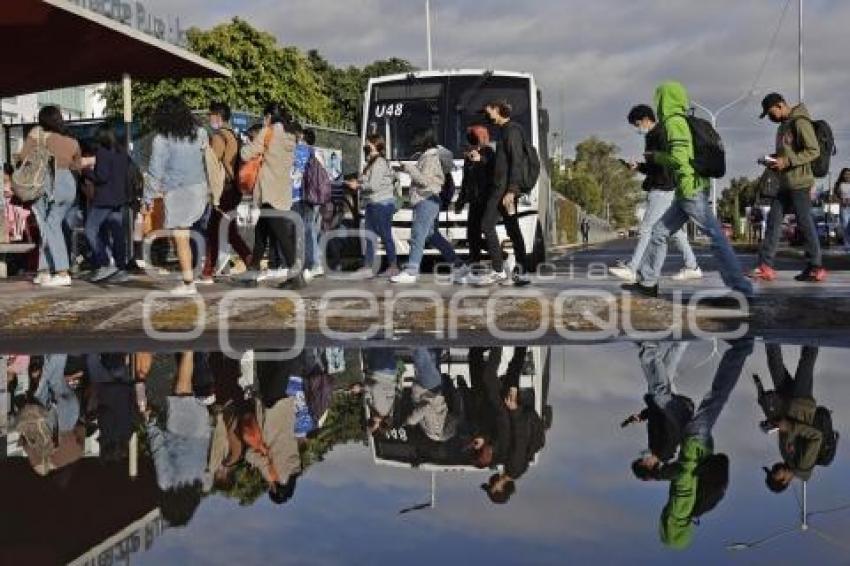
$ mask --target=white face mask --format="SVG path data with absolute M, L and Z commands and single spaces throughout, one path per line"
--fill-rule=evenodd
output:
M 650 128 L 648 127 L 642 126 L 637 128 L 637 134 L 641 136 L 645 136 L 650 132 Z

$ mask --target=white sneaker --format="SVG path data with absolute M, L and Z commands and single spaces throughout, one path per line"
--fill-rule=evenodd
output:
M 214 278 L 210 277 L 201 277 L 194 282 L 198 285 L 212 285 L 215 283 Z
M 415 284 L 418 280 L 418 276 L 410 273 L 406 271 L 402 271 L 401 273 L 390 278 L 390 282 L 398 284 Z
M 256 281 L 259 282 L 275 279 L 285 279 L 288 275 L 288 269 L 284 268 L 276 269 L 264 270 L 256 275 Z
M 43 271 L 39 271 L 36 275 L 32 281 L 34 285 L 42 285 L 49 281 L 51 277 L 50 273 Z
M 314 278 L 322 277 L 325 275 L 325 271 L 321 265 L 317 265 L 313 269 L 309 270 Z
M 44 287 L 69 287 L 72 285 L 72 281 L 70 275 L 55 275 L 51 277 L 40 285 Z
M 702 269 L 698 267 L 693 269 L 684 268 L 671 278 L 674 280 L 677 281 L 698 280 L 703 278 L 703 274 Z
M 472 284 L 476 286 L 490 286 L 504 283 L 509 280 L 507 273 L 503 271 L 501 272 L 491 271 L 488 273 L 483 274 L 480 276 L 476 277 Z
M 620 279 L 629 283 L 637 283 L 637 276 L 636 272 L 629 267 L 612 267 L 607 271 L 612 275 Z
M 452 279 L 453 283 L 458 284 L 466 284 L 469 280 L 471 273 L 470 267 L 466 265 L 463 265 L 459 267 L 454 269 L 452 273 Z
M 309 284 L 314 278 L 315 276 L 310 269 L 304 269 L 302 272 L 302 277 L 303 279 L 305 284 Z
M 198 290 L 194 281 L 189 283 L 182 282 L 176 287 L 170 290 L 169 293 L 173 296 L 194 296 L 198 294 Z

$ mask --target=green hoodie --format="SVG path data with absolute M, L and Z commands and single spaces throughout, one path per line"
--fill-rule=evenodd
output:
M 794 190 L 810 190 L 815 184 L 815 179 L 812 169 L 812 162 L 820 156 L 820 148 L 816 134 L 814 130 L 808 110 L 803 103 L 793 108 L 788 118 L 778 126 L 776 149 L 776 154 L 788 158 L 791 167 L 782 172 L 782 182 L 784 188 Z
M 696 501 L 698 484 L 699 480 L 696 471 L 698 466 L 713 453 L 712 449 L 694 437 L 688 437 L 681 447 L 678 460 L 674 465 L 679 469 L 671 482 L 668 502 L 662 513 L 659 528 L 659 532 L 662 543 L 673 549 L 684 549 L 691 545 L 694 527 L 692 515 Z
M 687 91 L 681 83 L 674 81 L 666 81 L 656 88 L 655 99 L 659 121 L 664 125 L 666 132 L 666 151 L 654 152 L 653 162 L 666 167 L 671 172 L 676 183 L 676 193 L 679 198 L 693 199 L 710 186 L 709 180 L 697 175 L 693 167 L 694 151 L 691 133 L 686 118 L 689 108 L 689 99 Z

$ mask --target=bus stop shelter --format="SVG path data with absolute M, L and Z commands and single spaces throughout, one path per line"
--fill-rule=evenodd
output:
M 132 121 L 131 80 L 151 81 L 163 79 L 198 78 L 225 78 L 230 76 L 229 70 L 175 45 L 66 0 L 5 0 L 0 3 L 0 53 L 5 54 L 0 65 L 0 99 L 47 90 L 108 82 L 123 81 L 123 117 L 128 138 Z M 4 244 L 5 228 L 0 235 L 0 277 L 5 277 L 5 254 L 26 252 L 32 245 Z
M 230 71 L 187 50 L 65 0 L 15 0 L 0 3 L 0 52 L 6 54 L 0 66 L 0 98 L 58 88 L 117 81 L 123 78 L 146 81 L 165 79 L 230 77 Z

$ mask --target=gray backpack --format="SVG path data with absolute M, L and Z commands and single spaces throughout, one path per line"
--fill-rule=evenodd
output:
M 25 203 L 33 202 L 48 193 L 52 186 L 54 167 L 54 157 L 47 148 L 47 139 L 49 135 L 40 128 L 36 128 L 36 148 L 22 162 L 12 174 L 12 191 L 18 199 Z

